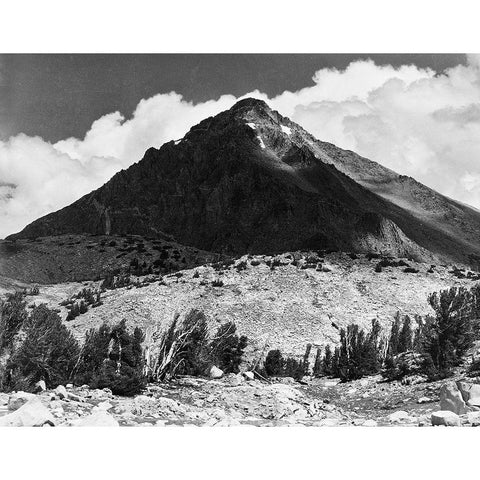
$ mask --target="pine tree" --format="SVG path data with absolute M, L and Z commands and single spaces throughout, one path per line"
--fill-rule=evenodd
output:
M 264 367 L 265 371 L 268 376 L 279 376 L 283 375 L 285 366 L 285 362 L 282 355 L 280 350 L 276 349 L 268 352 L 264 363 Z
M 403 318 L 403 322 L 398 336 L 398 340 L 397 353 L 406 352 L 412 350 L 413 344 L 413 334 L 411 324 L 411 320 L 408 315 Z
M 31 389 L 35 382 L 43 379 L 49 388 L 53 388 L 70 380 L 79 355 L 79 348 L 78 343 L 62 322 L 57 313 L 42 304 L 34 308 L 22 327 L 25 337 L 21 344 L 8 361 L 8 369 L 12 371 L 14 377 L 25 379 L 26 385 Z M 13 384 L 11 388 L 17 388 Z

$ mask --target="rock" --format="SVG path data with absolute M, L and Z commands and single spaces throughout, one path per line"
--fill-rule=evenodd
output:
M 243 371 L 243 376 L 244 376 L 246 380 L 251 380 L 249 381 L 255 380 L 255 377 L 254 372 L 250 371 L 245 371 L 244 373 Z
M 85 399 L 82 397 L 71 392 L 68 392 L 68 399 L 73 401 L 80 402 L 85 402 Z
M 325 418 L 327 419 L 322 419 L 321 421 L 317 423 L 317 426 L 326 427 L 334 427 L 338 426 L 339 422 L 339 420 L 335 418 Z
M 480 384 L 469 383 L 462 381 L 458 381 L 456 384 L 459 391 L 465 403 L 469 406 L 480 407 Z
M 218 427 L 228 427 L 241 426 L 241 423 L 237 420 L 233 418 L 227 418 L 223 419 L 214 424 L 213 426 Z
M 36 393 L 40 393 L 46 391 L 46 384 L 44 380 L 39 380 L 41 381 L 36 382 L 34 388 L 34 392 Z
M 54 393 L 61 399 L 67 399 L 68 397 L 68 393 L 66 389 L 63 385 L 59 385 L 54 389 Z
M 417 401 L 418 404 L 422 404 L 431 402 L 432 400 L 428 397 L 424 396 L 424 397 L 419 398 Z
M 389 421 L 395 423 L 403 421 L 411 420 L 410 416 L 407 412 L 403 411 L 398 411 L 389 415 L 388 418 Z
M 17 410 L 29 401 L 37 397 L 33 394 L 21 391 L 11 394 L 8 401 L 8 410 L 13 411 Z
M 67 384 L 66 385 L 67 390 L 68 389 L 72 389 L 73 388 L 73 384 L 71 383 Z
M 440 390 L 440 407 L 442 412 L 447 410 L 455 413 L 459 415 L 465 414 L 467 412 L 467 408 L 462 396 L 455 382 L 448 382 L 443 384 Z
M 431 422 L 433 426 L 461 426 L 460 417 L 455 413 L 449 410 L 440 410 L 442 411 L 433 412 L 431 415 Z
M 371 419 L 370 419 L 366 421 L 362 424 L 362 426 L 367 427 L 374 427 L 378 426 L 378 424 L 375 420 Z
M 337 385 L 340 381 L 341 380 L 326 380 L 328 381 L 324 381 L 324 386 L 327 387 L 333 387 Z
M 5 393 L 0 393 L 0 406 L 4 406 L 8 405 L 9 401 L 9 395 Z
M 72 426 L 85 427 L 118 427 L 119 425 L 118 421 L 111 415 L 105 411 L 101 410 L 95 412 L 88 416 L 75 420 L 71 421 Z
M 469 424 L 475 427 L 480 426 L 480 411 L 475 411 L 477 412 L 468 412 L 467 415 L 467 420 Z
M 47 408 L 42 404 L 38 398 L 34 397 L 11 413 L 0 418 L 0 426 L 5 426 L 20 427 L 24 426 L 29 427 L 36 427 L 43 426 L 46 424 L 55 425 L 53 416 Z
M 104 402 L 101 402 L 95 407 L 96 409 L 106 411 L 112 408 L 113 408 L 113 406 L 110 402 L 106 401 L 102 401 Z
M 244 379 L 242 375 L 240 374 L 234 374 L 232 373 L 225 376 L 225 382 L 227 383 L 231 386 L 238 386 L 243 384 L 244 383 Z
M 222 370 L 215 366 L 212 366 L 209 373 L 210 378 L 214 379 L 218 379 L 222 377 L 224 373 Z

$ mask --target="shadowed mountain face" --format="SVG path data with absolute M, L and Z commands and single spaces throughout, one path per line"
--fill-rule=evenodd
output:
M 125 171 L 121 171 L 102 187 L 63 209 L 37 220 L 9 239 L 17 239 L 68 234 L 121 235 L 132 234 L 166 238 L 204 250 L 231 254 L 277 252 L 300 249 L 336 248 L 344 250 L 373 251 L 396 256 L 407 256 L 426 261 L 437 259 L 470 263 L 480 254 L 480 213 L 442 196 L 409 178 L 401 176 L 354 153 L 317 140 L 299 126 L 269 108 L 262 100 L 244 99 L 226 111 L 195 126 L 179 141 L 166 143 L 159 149 L 149 148 L 142 160 Z

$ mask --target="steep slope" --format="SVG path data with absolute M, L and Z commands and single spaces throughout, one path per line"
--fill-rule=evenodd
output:
M 310 248 L 318 249 L 327 248 L 362 251 L 369 249 L 396 256 L 406 256 L 433 262 L 434 254 L 444 259 L 467 263 L 470 255 L 480 255 L 479 247 L 472 239 L 475 232 L 480 232 L 480 214 L 468 209 L 470 237 L 455 236 L 456 223 L 426 221 L 411 205 L 417 203 L 414 197 L 407 206 L 395 193 L 393 202 L 374 181 L 386 182 L 386 170 L 372 162 L 318 141 L 297 125 L 273 111 L 262 100 L 244 99 L 230 109 L 193 127 L 182 140 L 164 144 L 159 150 L 150 148 L 140 162 L 114 176 L 107 184 L 64 209 L 37 220 L 10 239 L 69 234 L 131 234 L 172 237 L 179 243 L 207 250 L 232 254 L 271 252 Z M 396 179 L 392 171 L 389 178 Z

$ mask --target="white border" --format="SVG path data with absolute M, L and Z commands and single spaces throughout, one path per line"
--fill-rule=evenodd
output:
M 1 5 L 0 48 L 3 52 L 123 52 L 128 53 L 221 52 L 384 53 L 452 53 L 480 51 L 478 28 L 478 8 L 473 1 L 440 1 L 402 0 L 395 3 L 384 0 L 328 1 L 278 1 L 244 0 L 237 2 L 209 0 L 163 2 L 142 0 L 131 1 L 85 0 L 76 3 L 58 0 L 28 1 L 16 0 Z M 100 429 L 0 429 L 0 457 L 2 478 L 48 478 L 64 476 L 70 479 L 101 478 L 115 479 L 186 478 L 248 479 L 253 478 L 303 480 L 307 478 L 356 479 L 461 478 L 478 470 L 478 432 L 473 429 L 357 428 L 215 429 L 170 428 Z

